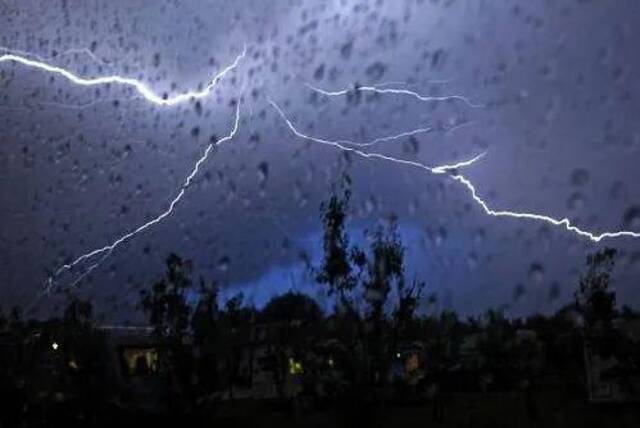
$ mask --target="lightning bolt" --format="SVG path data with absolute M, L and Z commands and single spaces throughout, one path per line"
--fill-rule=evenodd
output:
M 62 57 L 73 54 L 83 54 L 87 56 L 92 59 L 96 63 L 104 66 L 107 62 L 99 58 L 88 48 L 72 48 L 58 54 L 56 57 Z M 37 59 L 41 62 L 45 62 L 54 58 L 54 57 L 45 58 L 26 51 L 19 50 L 6 47 L 2 46 L 0 50 L 1 51 L 11 54 L 20 55 L 24 57 L 28 57 Z
M 506 217 L 539 221 L 558 227 L 563 227 L 568 231 L 597 243 L 606 238 L 632 237 L 639 238 L 640 233 L 624 230 L 599 234 L 578 228 L 567 218 L 560 219 L 541 214 L 493 209 L 478 193 L 473 183 L 467 178 L 459 173 L 459 169 L 470 166 L 484 157 L 486 153 L 482 153 L 470 159 L 451 164 L 430 166 L 417 161 L 393 157 L 381 153 L 366 151 L 362 149 L 384 142 L 395 141 L 410 136 L 436 131 L 433 127 L 429 126 L 403 132 L 395 135 L 377 138 L 368 142 L 358 142 L 347 140 L 329 140 L 305 134 L 298 130 L 282 109 L 275 101 L 268 99 L 269 103 L 277 112 L 292 133 L 299 138 L 346 152 L 368 159 L 384 161 L 404 166 L 414 167 L 434 175 L 444 175 L 463 186 L 470 194 L 473 201 L 488 215 L 495 217 Z M 86 77 L 62 67 L 52 64 L 41 58 L 0 47 L 0 63 L 11 63 L 60 76 L 76 85 L 87 87 L 113 84 L 129 87 L 137 93 L 137 97 L 145 100 L 151 104 L 163 107 L 169 107 L 206 97 L 211 94 L 220 80 L 235 69 L 248 53 L 246 45 L 232 63 L 211 77 L 204 89 L 189 91 L 171 96 L 156 93 L 141 80 L 115 74 L 101 77 Z M 172 214 L 175 208 L 182 200 L 202 166 L 208 159 L 214 147 L 233 139 L 238 131 L 240 119 L 240 101 L 236 107 L 234 124 L 229 134 L 223 138 L 206 146 L 202 155 L 196 162 L 175 196 L 170 202 L 168 208 L 154 218 L 114 240 L 111 244 L 89 251 L 55 270 L 48 280 L 48 289 L 63 274 L 88 261 L 94 261 L 71 285 L 77 284 L 105 260 L 121 245 L 143 232 L 161 222 Z M 484 104 L 471 101 L 468 97 L 459 94 L 440 96 L 427 96 L 408 89 L 388 87 L 399 83 L 397 81 L 384 84 L 365 86 L 356 86 L 335 91 L 329 91 L 306 84 L 309 89 L 324 96 L 333 97 L 343 96 L 355 92 L 366 92 L 384 95 L 396 95 L 409 97 L 425 103 L 452 101 L 460 101 L 472 108 L 484 108 Z M 95 60 L 100 61 L 92 52 L 86 49 L 74 49 L 61 54 L 76 53 L 85 53 Z M 78 108 L 84 108 L 102 101 L 98 100 Z M 461 124 L 444 131 L 448 132 L 466 124 Z
M 469 121 L 446 128 L 441 128 L 439 129 L 432 126 L 428 126 L 414 129 L 415 130 L 406 131 L 390 136 L 380 137 L 370 141 L 364 142 L 360 142 L 349 140 L 338 140 L 336 142 L 342 145 L 346 145 L 364 148 L 376 145 L 380 143 L 399 140 L 400 139 L 426 133 L 441 131 L 445 133 L 450 133 L 456 130 L 474 123 Z
M 378 94 L 389 94 L 402 95 L 412 97 L 422 102 L 438 102 L 456 100 L 461 101 L 473 108 L 482 108 L 486 105 L 473 102 L 468 98 L 462 95 L 430 96 L 422 95 L 418 93 L 407 89 L 387 88 L 376 86 L 362 86 L 356 85 L 350 88 L 334 91 L 327 91 L 319 88 L 307 83 L 304 85 L 314 92 L 330 97 L 343 96 L 353 92 L 370 92 Z
M 0 49 L 8 53 L 0 55 L 0 63 L 10 62 L 61 76 L 73 83 L 80 86 L 92 86 L 114 84 L 132 87 L 141 97 L 152 104 L 164 107 L 168 107 L 206 97 L 212 92 L 220 80 L 237 67 L 242 59 L 246 57 L 247 49 L 246 44 L 242 51 L 232 63 L 216 74 L 202 90 L 187 92 L 170 97 L 158 95 L 144 83 L 139 80 L 118 75 L 113 75 L 101 77 L 84 77 L 59 66 L 49 64 L 43 59 L 30 54 L 4 48 Z M 199 171 L 203 163 L 207 161 L 213 148 L 234 138 L 238 130 L 240 119 L 240 101 L 236 107 L 234 126 L 230 133 L 223 138 L 208 145 L 181 186 L 177 194 L 171 201 L 167 209 L 156 217 L 114 240 L 111 244 L 90 251 L 78 257 L 73 261 L 58 268 L 47 280 L 46 291 L 50 290 L 57 278 L 84 262 L 100 257 L 72 282 L 71 286 L 75 286 L 109 257 L 116 248 L 139 234 L 161 222 L 172 214 L 175 208 L 183 198 Z M 98 60 L 91 52 L 85 49 L 73 49 L 62 54 L 67 54 L 73 52 L 90 54 L 93 59 Z M 104 100 L 99 100 L 74 108 L 85 108 Z M 74 107 L 53 103 L 49 103 L 62 107 Z
M 453 164 L 447 164 L 434 167 L 415 161 L 390 156 L 379 153 L 366 152 L 356 148 L 345 145 L 343 141 L 338 141 L 323 139 L 305 134 L 298 130 L 279 105 L 271 99 L 267 100 L 284 121 L 291 132 L 299 138 L 316 143 L 336 148 L 345 152 L 348 152 L 364 158 L 381 160 L 398 164 L 417 168 L 436 175 L 446 174 L 457 169 L 471 165 L 482 158 L 486 153 L 479 154 L 473 158 Z
M 36 55 L 30 52 L 10 48 L 2 46 L 0 51 L 14 55 L 19 55 L 27 59 L 35 59 L 42 63 L 46 63 L 54 59 L 63 57 L 74 54 L 83 54 L 90 58 L 96 63 L 103 66 L 108 64 L 106 61 L 99 58 L 89 48 L 72 48 L 60 53 L 54 57 L 44 57 Z M 83 110 L 99 104 L 122 100 L 121 97 L 105 99 L 101 98 L 82 104 L 71 104 L 56 102 L 37 102 L 37 104 L 46 107 L 54 107 L 66 109 Z M 29 110 L 24 107 L 0 106 L 0 108 L 7 110 Z M 142 99 L 142 96 L 134 96 L 125 100 L 130 101 Z
M 518 219 L 527 219 L 545 222 L 551 225 L 564 227 L 567 230 L 597 243 L 606 238 L 616 238 L 625 237 L 640 238 L 640 233 L 636 232 L 623 230 L 612 232 L 604 232 L 600 234 L 595 233 L 579 228 L 571 223 L 568 218 L 559 219 L 549 216 L 532 213 L 508 211 L 509 210 L 495 210 L 489 207 L 487 203 L 478 195 L 475 187 L 470 180 L 459 174 L 450 177 L 460 183 L 470 192 L 472 198 L 482 209 L 487 214 L 494 217 L 508 217 Z
M 624 230 L 597 234 L 580 228 L 572 224 L 568 218 L 558 219 L 550 216 L 532 213 L 492 209 L 485 200 L 480 197 L 475 187 L 471 181 L 456 171 L 460 168 L 470 166 L 485 156 L 486 152 L 471 159 L 454 164 L 431 167 L 415 161 L 397 158 L 377 153 L 366 152 L 344 144 L 349 142 L 342 140 L 332 141 L 308 135 L 299 131 L 285 114 L 281 107 L 272 100 L 268 101 L 278 113 L 292 133 L 300 138 L 317 143 L 330 146 L 346 152 L 350 152 L 364 158 L 383 160 L 406 166 L 411 166 L 436 175 L 447 174 L 450 178 L 464 186 L 470 193 L 473 200 L 488 215 L 495 217 L 506 217 L 518 219 L 526 219 L 544 222 L 554 226 L 563 227 L 568 231 L 597 243 L 606 238 L 616 238 L 625 237 L 640 238 L 640 233 Z M 344 96 L 348 91 L 343 90 L 331 92 L 322 90 L 323 95 L 332 96 Z M 399 90 L 395 90 L 391 93 L 413 94 L 410 96 L 415 96 L 415 92 Z M 411 135 L 412 131 L 405 133 Z M 376 92 L 382 91 L 376 88 Z
M 238 131 L 240 119 L 240 102 L 238 102 L 236 108 L 234 125 L 230 133 L 218 141 L 208 144 L 202 156 L 198 159 L 190 173 L 184 181 L 178 193 L 171 201 L 167 209 L 156 217 L 118 238 L 110 244 L 83 254 L 71 262 L 60 267 L 54 273 L 48 280 L 48 288 L 50 288 L 57 277 L 81 263 L 97 256 L 102 255 L 98 262 L 92 265 L 70 285 L 76 286 L 80 281 L 96 268 L 119 246 L 137 235 L 159 223 L 172 214 L 176 206 L 183 198 L 187 190 L 197 175 L 203 163 L 206 162 L 213 148 L 233 139 Z
M 434 128 L 430 126 L 426 126 L 428 127 L 418 128 L 410 131 L 406 131 L 395 135 L 377 138 L 371 141 L 367 142 L 359 142 L 348 140 L 342 140 L 336 141 L 340 144 L 361 147 L 367 147 L 375 145 L 385 142 L 390 141 L 394 141 L 406 137 L 427 133 L 434 131 Z
M 162 96 L 156 93 L 144 83 L 137 79 L 115 75 L 88 78 L 80 76 L 64 68 L 46 63 L 42 61 L 11 53 L 0 55 L 0 63 L 5 62 L 13 62 L 24 66 L 41 70 L 53 74 L 62 76 L 73 83 L 80 86 L 92 86 L 112 84 L 122 85 L 131 87 L 143 97 L 146 101 L 159 106 L 172 106 L 196 99 L 206 98 L 213 90 L 221 79 L 227 74 L 236 68 L 241 60 L 246 56 L 247 47 L 245 46 L 242 52 L 233 62 L 211 78 L 210 82 L 201 91 L 190 91 L 170 97 Z

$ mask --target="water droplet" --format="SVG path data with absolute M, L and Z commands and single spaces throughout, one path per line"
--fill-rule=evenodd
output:
M 531 263 L 528 274 L 529 280 L 538 285 L 542 284 L 544 280 L 545 272 L 544 267 L 539 263 Z
M 583 195 L 579 192 L 575 192 L 570 195 L 570 196 L 568 200 L 568 209 L 574 211 L 583 209 L 585 206 L 585 199 Z
M 269 174 L 269 166 L 267 162 L 263 161 L 259 163 L 258 168 L 258 176 L 259 182 L 260 184 L 264 184 L 268 178 Z
M 514 287 L 513 296 L 513 301 L 516 302 L 522 298 L 522 297 L 526 292 L 524 285 L 519 283 Z
M 625 211 L 623 219 L 624 227 L 628 229 L 636 229 L 640 228 L 640 206 L 631 206 Z
M 225 273 L 228 269 L 230 264 L 230 260 L 228 256 L 227 257 L 226 255 L 221 257 L 218 261 L 217 265 L 217 269 Z
M 590 174 L 588 170 L 581 168 L 577 168 L 572 172 L 571 176 L 570 181 L 573 186 L 580 187 L 584 186 L 588 184 L 590 180 Z

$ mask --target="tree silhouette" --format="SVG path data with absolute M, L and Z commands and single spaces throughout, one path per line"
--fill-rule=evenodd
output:
M 575 294 L 576 305 L 584 320 L 584 328 L 587 340 L 593 342 L 601 355 L 610 355 L 613 351 L 615 339 L 612 322 L 616 312 L 616 304 L 615 293 L 611 287 L 611 274 L 615 265 L 616 250 L 612 248 L 606 248 L 587 257 L 587 273 L 580 281 L 578 289 Z
M 323 261 L 316 273 L 316 282 L 327 285 L 329 289 L 329 295 L 337 294 L 342 307 L 347 310 L 352 306 L 349 296 L 350 292 L 357 286 L 358 278 L 355 267 L 363 267 L 365 260 L 362 252 L 355 247 L 350 246 L 349 237 L 345 230 L 345 224 L 347 217 L 347 211 L 351 195 L 350 187 L 350 178 L 345 175 L 341 186 L 342 195 L 333 193 L 328 201 L 322 202 L 320 207 L 321 219 L 323 226 Z
M 186 296 L 193 283 L 190 278 L 191 266 L 189 262 L 185 261 L 175 254 L 170 254 L 166 261 L 166 270 L 165 277 L 153 284 L 150 290 L 141 290 L 141 307 L 147 315 L 156 335 L 174 344 L 179 344 L 186 338 L 189 325 L 190 309 L 186 302 Z
M 373 234 L 372 241 L 367 251 L 351 245 L 346 230 L 347 213 L 351 195 L 349 178 L 345 175 L 340 188 L 341 194 L 333 193 L 327 201 L 321 204 L 320 209 L 323 228 L 323 261 L 316 273 L 316 281 L 321 284 L 326 284 L 329 289 L 328 294 L 338 294 L 340 311 L 333 318 L 342 326 L 341 330 L 356 331 L 356 340 L 364 344 L 365 348 L 364 353 L 367 357 L 362 363 L 368 367 L 365 371 L 370 379 L 381 379 L 400 340 L 412 323 L 425 283 L 414 281 L 408 286 L 405 276 L 404 260 L 405 250 L 400 238 L 395 217 L 391 217 L 386 227 L 379 227 Z M 363 324 L 353 299 L 355 289 L 362 291 L 363 313 L 367 324 Z M 397 297 L 397 302 L 389 305 L 389 298 L 392 294 Z M 388 317 L 389 309 L 392 315 L 391 324 Z M 356 328 L 350 328 L 354 324 Z
M 364 300 L 368 303 L 367 314 L 368 318 L 377 323 L 384 318 L 385 305 L 393 286 L 398 290 L 404 290 L 405 286 L 404 269 L 404 248 L 398 236 L 396 220 L 392 219 L 386 229 L 380 228 L 376 230 L 370 250 L 371 257 L 367 262 L 367 278 L 363 281 Z
M 262 320 L 270 325 L 273 331 L 270 343 L 272 353 L 275 358 L 276 364 L 273 368 L 277 388 L 280 395 L 284 395 L 283 382 L 289 369 L 289 363 L 292 358 L 298 361 L 302 360 L 311 348 L 312 342 L 311 338 L 319 336 L 319 328 L 322 322 L 322 312 L 315 300 L 308 296 L 297 292 L 290 291 L 273 298 L 266 304 L 261 313 Z
M 224 308 L 221 314 L 221 323 L 219 348 L 224 360 L 224 374 L 227 376 L 225 380 L 229 396 L 233 398 L 234 391 L 233 386 L 239 381 L 240 367 L 240 361 L 242 356 L 243 348 L 248 342 L 251 335 L 251 328 L 255 318 L 255 309 L 250 307 L 243 306 L 244 297 L 243 293 L 238 293 L 225 303 Z
M 199 297 L 192 316 L 191 322 L 191 326 L 193 333 L 194 344 L 199 347 L 205 349 L 209 349 L 213 346 L 217 332 L 219 318 L 218 299 L 218 290 L 215 284 L 207 286 L 204 280 L 200 279 Z
M 393 312 L 394 330 L 394 342 L 396 343 L 410 332 L 409 331 L 418 327 L 415 322 L 416 320 L 416 311 L 426 284 L 421 281 L 414 280 L 410 285 L 406 285 L 405 281 L 401 281 L 397 283 L 398 302 Z
M 515 332 L 510 322 L 505 317 L 501 311 L 493 310 L 488 310 L 485 315 L 483 328 L 484 334 L 479 343 L 479 349 L 481 354 L 484 358 L 484 364 L 490 368 L 503 367 L 509 363 L 512 349 L 509 348 L 515 336 Z
M 587 257 L 587 273 L 580 281 L 578 290 L 575 295 L 577 306 L 584 318 L 585 324 L 588 329 L 602 329 L 607 327 L 611 322 L 615 314 L 615 294 L 611 289 L 611 273 L 615 265 L 615 258 L 617 250 L 610 248 L 606 248 L 598 252 Z
M 205 398 L 215 391 L 219 384 L 218 373 L 218 361 L 222 357 L 220 346 L 221 333 L 220 316 L 218 308 L 218 291 L 215 283 L 208 286 L 201 278 L 199 290 L 199 298 L 192 316 L 191 322 L 194 350 L 196 354 L 195 363 L 195 368 L 197 376 L 198 395 Z
M 309 324 L 319 322 L 322 318 L 322 312 L 315 300 L 304 294 L 290 291 L 273 298 L 266 304 L 262 311 L 262 317 L 267 322 L 285 322 L 291 324 L 295 323 L 304 324 Z
M 107 366 L 109 362 L 105 338 L 103 332 L 95 328 L 93 317 L 93 307 L 90 301 L 82 299 L 73 294 L 69 294 L 67 305 L 64 311 L 61 325 L 55 329 L 54 338 L 58 343 L 60 356 L 61 369 L 72 381 L 72 386 L 75 390 L 81 406 L 89 412 L 94 418 L 97 414 L 99 406 L 103 403 L 109 391 L 106 381 Z
M 169 404 L 178 407 L 189 406 L 192 399 L 191 395 L 192 353 L 188 346 L 190 320 L 191 310 L 186 300 L 187 294 L 192 285 L 191 274 L 191 263 L 184 260 L 175 254 L 170 254 L 166 261 L 166 268 L 165 277 L 153 284 L 150 290 L 142 290 L 140 305 L 146 314 L 156 336 L 161 342 L 158 351 L 158 365 L 160 370 L 166 377 L 171 386 L 171 391 L 173 395 Z

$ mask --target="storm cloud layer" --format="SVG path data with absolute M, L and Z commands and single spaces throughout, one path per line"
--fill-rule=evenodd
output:
M 544 222 L 488 217 L 461 186 L 446 177 L 313 144 L 292 134 L 268 100 L 277 102 L 301 131 L 319 138 L 365 142 L 425 127 L 431 130 L 374 145 L 377 152 L 430 165 L 461 161 L 487 152 L 481 160 L 463 170 L 483 198 L 495 208 L 566 217 L 580 227 L 597 233 L 622 229 L 640 231 L 639 185 L 640 133 L 636 117 L 640 108 L 639 4 L 632 0 L 615 2 L 581 1 L 544 2 L 518 1 L 243 1 L 125 1 L 95 2 L 5 1 L 0 4 L 0 53 L 26 54 L 85 76 L 123 75 L 143 81 L 157 93 L 169 95 L 202 88 L 246 48 L 247 56 L 206 98 L 166 108 L 150 104 L 132 89 L 116 85 L 80 87 L 58 76 L 12 63 L 0 63 L 0 281 L 2 306 L 31 303 L 54 270 L 90 250 L 104 246 L 166 210 L 207 145 L 230 133 L 238 102 L 242 118 L 236 137 L 215 149 L 171 216 L 122 245 L 78 285 L 79 291 L 94 297 L 105 317 L 125 317 L 136 306 L 139 289 L 161 274 L 163 260 L 170 251 L 193 260 L 197 272 L 231 290 L 243 290 L 259 304 L 272 294 L 292 287 L 318 293 L 305 274 L 300 253 L 317 257 L 320 251 L 318 206 L 344 172 L 353 178 L 351 235 L 364 245 L 364 231 L 395 214 L 407 248 L 408 274 L 424 279 L 441 306 L 473 314 L 491 307 L 505 307 L 513 314 L 555 310 L 570 299 L 587 253 L 608 244 L 622 250 L 615 279 L 619 302 L 637 306 L 640 296 L 635 279 L 640 269 L 640 239 L 622 238 L 595 243 Z M 312 91 L 308 85 L 331 91 L 383 83 L 433 96 L 461 95 L 472 103 L 457 99 L 424 103 L 411 97 L 353 91 L 335 98 Z M 56 300 L 45 296 L 37 310 L 46 312 Z M 73 282 L 73 273 L 59 279 L 61 288 Z

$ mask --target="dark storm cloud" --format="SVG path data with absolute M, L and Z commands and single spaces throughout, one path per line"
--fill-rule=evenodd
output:
M 381 144 L 377 150 L 432 165 L 465 159 L 487 150 L 486 158 L 464 171 L 494 207 L 571 217 L 581 227 L 596 231 L 625 228 L 640 229 L 638 170 L 640 136 L 635 115 L 640 106 L 640 58 L 635 52 L 640 35 L 638 2 L 566 2 L 340 1 L 312 2 L 255 0 L 219 2 L 4 2 L 0 7 L 0 46 L 30 52 L 85 75 L 120 73 L 143 79 L 157 91 L 177 92 L 198 87 L 215 71 L 229 64 L 247 43 L 249 58 L 206 101 L 167 109 L 153 108 L 122 88 L 77 88 L 62 79 L 5 63 L 0 65 L 0 192 L 1 198 L 0 257 L 4 265 L 1 290 L 7 304 L 30 301 L 51 270 L 63 262 L 104 245 L 163 211 L 211 137 L 225 136 L 232 124 L 233 104 L 244 84 L 243 124 L 237 138 L 216 151 L 172 217 L 122 246 L 81 287 L 104 302 L 106 312 L 121 314 L 136 304 L 137 288 L 162 272 L 162 258 L 171 250 L 193 260 L 199 272 L 231 288 L 256 289 L 256 299 L 290 283 L 287 271 L 299 269 L 299 252 L 318 244 L 318 204 L 345 170 L 354 178 L 353 224 L 362 229 L 393 212 L 401 218 L 410 252 L 410 267 L 438 292 L 443 303 L 470 313 L 505 304 L 516 314 L 537 310 L 552 311 L 569 298 L 586 253 L 597 245 L 543 223 L 486 217 L 463 189 L 444 178 L 376 161 L 363 160 L 293 138 L 265 99 L 269 96 L 281 104 L 303 132 L 326 138 L 368 140 L 431 124 L 439 128 L 470 122 L 451 133 L 438 132 Z M 392 81 L 406 82 L 412 90 L 435 95 L 462 94 L 488 107 L 476 110 L 460 102 L 424 104 L 397 95 L 327 98 L 308 91 L 304 82 L 328 89 Z M 610 243 L 624 250 L 617 283 L 620 301 L 636 304 L 640 298 L 633 279 L 640 268 L 638 241 L 624 239 Z M 80 109 L 48 104 L 83 104 L 102 99 L 110 100 Z M 64 52 L 89 47 L 103 64 L 79 52 Z

